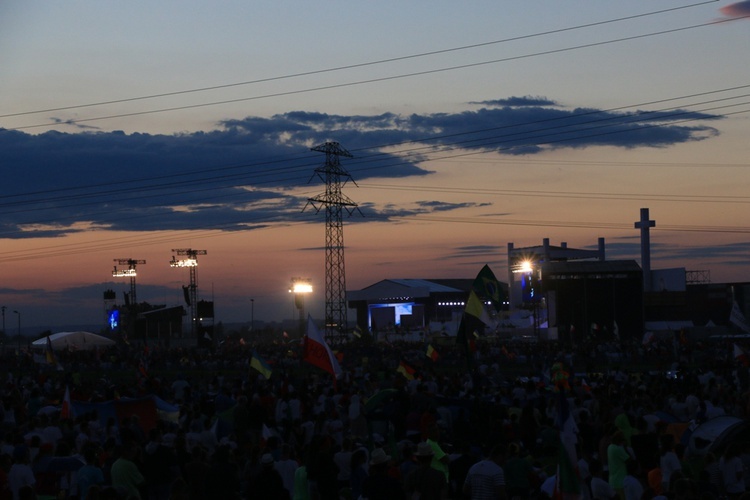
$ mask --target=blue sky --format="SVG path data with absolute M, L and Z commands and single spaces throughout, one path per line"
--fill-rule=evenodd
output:
M 110 284 L 114 258 L 148 259 L 139 276 L 139 298 L 156 303 L 179 304 L 185 277 L 167 267 L 172 248 L 207 248 L 199 270 L 201 293 L 216 300 L 219 320 L 249 320 L 248 302 L 253 297 L 256 317 L 269 320 L 295 316 L 287 290 L 292 276 L 308 276 L 321 288 L 309 304 L 314 314 L 322 312 L 324 218 L 305 207 L 306 200 L 324 190 L 312 172 L 325 159 L 308 148 L 329 140 L 338 141 L 355 156 L 343 163 L 354 179 L 345 189 L 363 213 L 346 221 L 347 287 L 354 290 L 388 277 L 471 277 L 487 262 L 503 277 L 507 241 L 519 246 L 538 245 L 544 237 L 576 247 L 593 247 L 600 236 L 607 240 L 609 258 L 640 258 L 635 222 L 641 207 L 649 207 L 657 225 L 652 234 L 652 266 L 711 270 L 713 281 L 749 280 L 747 189 L 750 70 L 749 2 L 608 2 L 575 0 L 561 8 L 559 2 L 383 2 L 354 5 L 349 2 L 279 2 L 260 5 L 243 2 L 4 2 L 0 8 L 0 151 L 4 181 L 0 189 L 0 268 L 5 276 L 0 301 L 23 312 L 30 326 L 70 316 L 70 323 L 102 320 L 101 290 Z

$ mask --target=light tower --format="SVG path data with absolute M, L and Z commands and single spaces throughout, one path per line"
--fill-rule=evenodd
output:
M 111 275 L 114 277 L 130 277 L 130 291 L 127 297 L 126 305 L 132 305 L 132 307 L 137 307 L 136 284 L 136 278 L 137 274 L 136 267 L 140 264 L 146 264 L 146 260 L 126 259 L 114 259 L 115 265 Z M 116 265 L 128 265 L 127 269 L 118 269 Z
M 304 336 L 305 332 L 304 330 L 305 320 L 305 295 L 311 294 L 313 290 L 311 278 L 292 277 L 291 282 L 291 286 L 289 292 L 294 294 L 294 302 L 299 314 L 299 323 L 300 337 Z
M 189 273 L 190 283 L 188 287 L 183 287 L 183 291 L 185 295 L 185 300 L 190 310 L 191 336 L 195 339 L 197 330 L 197 316 L 196 312 L 197 300 L 197 292 L 196 269 L 198 264 L 197 255 L 207 255 L 207 250 L 196 250 L 188 248 L 186 249 L 171 249 L 175 254 L 185 258 L 177 260 L 173 254 L 170 262 L 170 266 L 179 268 L 186 267 L 189 269 Z
M 352 155 L 337 142 L 327 142 L 310 149 L 314 151 L 326 153 L 326 160 L 324 166 L 317 168 L 314 173 L 326 184 L 325 192 L 313 198 L 309 198 L 307 205 L 312 205 L 318 213 L 325 207 L 326 213 L 326 227 L 325 298 L 326 302 L 325 323 L 325 336 L 327 341 L 339 342 L 345 338 L 347 323 L 346 289 L 342 214 L 345 209 L 350 216 L 355 210 L 359 211 L 357 204 L 342 193 L 342 187 L 351 176 L 340 164 L 340 156 L 352 158 Z

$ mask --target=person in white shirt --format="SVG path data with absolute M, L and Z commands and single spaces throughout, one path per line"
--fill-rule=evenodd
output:
M 24 445 L 20 445 L 15 448 L 13 454 L 13 464 L 8 472 L 8 485 L 13 496 L 13 500 L 19 500 L 19 491 L 22 487 L 29 486 L 34 488 L 36 483 L 35 476 L 29 464 L 30 460 L 30 456 L 29 449 Z
M 504 471 L 500 465 L 504 452 L 504 447 L 500 446 L 495 446 L 487 458 L 476 463 L 468 471 L 462 492 L 472 500 L 497 499 L 506 499 Z
M 644 492 L 644 488 L 641 482 L 637 477 L 638 463 L 632 460 L 627 463 L 627 474 L 623 481 L 623 491 L 625 496 L 625 500 L 641 500 Z
M 662 475 L 662 491 L 666 493 L 670 491 L 670 483 L 672 474 L 677 471 L 681 471 L 682 466 L 679 458 L 674 450 L 675 445 L 673 435 L 666 434 L 661 437 L 660 442 L 661 446 L 660 467 Z

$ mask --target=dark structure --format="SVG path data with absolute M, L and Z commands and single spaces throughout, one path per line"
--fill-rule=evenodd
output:
M 357 326 L 363 331 L 379 332 L 384 331 L 418 329 L 437 323 L 446 323 L 458 320 L 465 309 L 465 304 L 474 279 L 386 279 L 361 290 L 348 292 L 349 307 L 355 309 L 357 314 Z M 504 293 L 507 294 L 507 285 L 500 283 Z
M 342 193 L 342 187 L 351 176 L 340 164 L 340 157 L 352 158 L 352 155 L 337 142 L 327 142 L 311 149 L 326 154 L 325 166 L 316 169 L 315 173 L 326 185 L 325 192 L 313 198 L 308 199 L 308 205 L 312 205 L 317 213 L 325 207 L 326 215 L 326 246 L 325 277 L 326 281 L 325 292 L 325 338 L 330 343 L 339 343 L 345 339 L 347 324 L 346 288 L 342 213 L 345 209 L 350 215 L 358 209 L 357 204 Z
M 138 317 L 138 322 L 139 330 L 143 332 L 145 336 L 143 340 L 147 343 L 151 342 L 164 343 L 168 347 L 172 339 L 182 338 L 182 322 L 186 312 L 182 306 L 167 307 L 157 306 L 154 308 L 140 313 Z
M 189 286 L 183 286 L 183 291 L 186 304 L 190 311 L 191 337 L 200 340 L 202 337 L 199 331 L 200 318 L 197 310 L 198 296 L 198 289 L 196 273 L 196 268 L 198 264 L 197 255 L 207 255 L 207 250 L 197 250 L 190 248 L 172 249 L 172 252 L 184 258 L 178 259 L 173 255 L 169 266 L 175 268 L 186 267 L 189 269 Z
M 542 263 L 541 268 L 542 279 L 540 285 L 546 300 L 547 322 L 552 334 L 556 330 L 558 339 L 562 341 L 578 342 L 591 335 L 607 340 L 641 335 L 643 331 L 644 317 L 642 273 L 640 266 L 634 260 L 615 260 L 613 261 L 584 261 L 578 262 L 556 261 Z

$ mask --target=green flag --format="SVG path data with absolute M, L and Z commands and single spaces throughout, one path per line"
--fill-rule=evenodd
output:
M 489 265 L 485 265 L 480 271 L 473 283 L 472 288 L 477 294 L 480 297 L 490 301 L 495 310 L 498 311 L 502 308 L 504 296 L 500 284 L 496 278 Z

